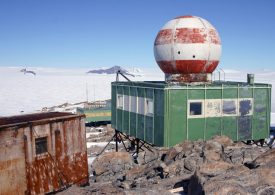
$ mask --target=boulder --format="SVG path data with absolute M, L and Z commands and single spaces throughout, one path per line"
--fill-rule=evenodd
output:
M 223 135 L 224 136 L 215 136 L 211 139 L 214 141 L 218 143 L 224 147 L 232 146 L 233 145 L 233 141 L 228 137 Z
M 131 155 L 127 152 L 109 152 L 103 154 L 96 158 L 92 165 L 92 170 L 95 177 L 95 181 L 97 182 L 102 181 L 111 181 L 116 179 L 122 175 L 128 170 L 129 170 L 135 166 L 135 164 Z

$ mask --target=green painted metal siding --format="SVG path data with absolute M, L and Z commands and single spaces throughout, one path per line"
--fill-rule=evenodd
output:
M 181 141 L 186 139 L 187 137 L 186 125 L 187 119 L 186 112 L 187 114 L 187 103 L 186 105 L 187 97 L 186 90 L 166 90 L 166 95 L 167 99 L 166 104 L 167 104 L 166 117 L 167 124 L 166 125 L 166 146 L 171 146 L 181 142 Z
M 154 89 L 154 128 L 154 141 L 153 143 L 158 146 L 163 146 L 164 144 L 164 108 L 165 104 L 164 103 L 165 100 L 164 93 L 165 95 L 164 90 L 156 89 Z
M 117 115 L 116 111 L 117 111 L 116 107 L 117 107 L 116 103 L 117 101 L 116 96 L 117 92 L 116 87 L 117 86 L 113 85 L 111 87 L 111 113 L 112 111 L 111 118 L 111 124 L 112 128 L 118 129 L 117 128 L 116 124 L 117 126 L 116 118 L 117 120 Z
M 112 113 L 112 123 L 113 127 L 120 131 L 158 146 L 165 146 L 169 147 L 186 140 L 196 140 L 201 139 L 206 140 L 211 138 L 216 135 L 224 135 L 228 136 L 234 140 L 240 140 L 261 139 L 269 136 L 271 90 L 271 86 L 266 84 L 260 84 L 248 85 L 245 83 L 229 82 L 221 83 L 214 83 L 210 85 L 181 86 L 169 85 L 162 82 L 116 82 L 112 84 Z M 126 96 L 139 98 L 131 100 L 139 103 L 145 102 L 149 99 L 153 100 L 154 108 L 154 114 L 150 115 L 140 112 L 138 104 L 135 112 L 117 109 L 116 102 L 117 94 L 122 94 Z M 191 116 L 189 102 L 202 102 L 201 105 L 203 114 L 198 116 Z M 234 107 L 233 112 L 228 114 L 223 105 L 230 101 Z M 216 108 L 219 112 L 214 112 Z
M 237 117 L 223 117 L 222 122 L 222 135 L 224 135 L 229 137 L 233 140 L 237 140 L 237 131 L 236 131 L 238 126 L 237 123 Z
M 112 127 L 128 135 L 144 140 L 149 143 L 152 143 L 158 146 L 163 146 L 164 140 L 164 102 L 164 90 L 160 88 L 153 88 L 149 82 L 147 87 L 136 85 L 127 85 L 132 82 L 112 82 L 112 112 L 116 112 L 115 113 L 112 118 Z M 123 108 L 124 109 L 119 109 L 115 103 L 117 103 L 117 94 L 124 95 L 124 103 L 125 103 L 125 99 L 129 99 L 129 102 L 131 102 L 133 97 L 137 97 L 135 100 L 137 105 L 135 112 L 125 110 L 125 104 Z M 153 105 L 154 113 L 152 116 L 145 113 L 145 106 L 140 111 L 140 106 L 137 104 L 144 104 L 147 99 L 153 100 Z M 131 110 L 131 103 L 129 103 L 129 110 Z
M 268 89 L 254 89 L 254 112 L 252 125 L 253 127 L 253 138 L 255 139 L 259 139 L 261 138 L 263 134 L 265 134 L 269 133 L 270 115 L 271 109 L 270 111 L 271 99 L 271 89 L 267 90 Z M 267 130 L 268 132 L 265 131 Z

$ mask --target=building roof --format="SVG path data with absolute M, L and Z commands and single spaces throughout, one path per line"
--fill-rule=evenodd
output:
M 84 116 L 82 115 L 78 115 L 69 113 L 59 112 L 49 112 L 45 113 L 40 113 L 28 114 L 12 116 L 4 117 L 0 117 L 0 128 L 3 127 L 19 125 L 27 124 L 40 121 L 51 121 L 55 120 L 60 119 L 70 118 Z
M 112 82 L 112 85 L 129 86 L 137 87 L 135 86 L 142 87 L 150 88 L 169 89 L 177 89 L 204 88 L 211 87 L 211 88 L 215 87 L 220 88 L 220 87 L 227 88 L 234 88 L 238 86 L 243 86 L 256 88 L 259 87 L 267 88 L 271 88 L 272 84 L 260 83 L 255 83 L 251 85 L 246 82 L 223 81 L 214 81 L 211 83 L 167 83 L 163 81 L 119 81 L 117 82 Z

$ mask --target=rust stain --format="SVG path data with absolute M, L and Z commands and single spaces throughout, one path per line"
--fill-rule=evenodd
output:
M 172 43 L 172 39 L 173 33 L 172 29 L 162 29 L 164 30 L 160 30 L 158 33 L 157 37 L 156 37 L 154 45 L 159 45 L 168 44 Z
M 167 80 L 169 81 L 167 82 L 180 82 L 184 83 L 199 82 L 209 82 L 209 80 L 207 79 L 209 79 L 207 74 L 203 74 L 203 73 L 201 74 L 178 74 L 170 75 Z
M 155 40 L 154 46 L 159 45 L 160 45 L 176 43 L 188 44 L 195 43 L 210 43 L 220 45 L 221 43 L 220 37 L 215 29 L 195 28 L 176 28 L 174 36 L 173 34 L 173 30 L 171 29 L 166 29 L 160 30 Z M 209 40 L 207 40 L 207 37 L 209 37 Z
M 206 37 L 207 39 L 207 33 L 205 29 L 195 28 L 177 28 L 176 31 L 174 39 L 175 44 L 176 43 L 203 43 L 207 42 Z

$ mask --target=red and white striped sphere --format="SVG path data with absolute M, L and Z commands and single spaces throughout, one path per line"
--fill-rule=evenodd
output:
M 217 31 L 209 22 L 202 18 L 194 16 L 181 16 L 167 22 L 158 33 L 154 45 L 154 53 L 156 61 L 164 73 L 171 74 L 181 74 L 204 73 L 212 73 L 218 65 L 221 54 L 221 43 L 220 38 Z

